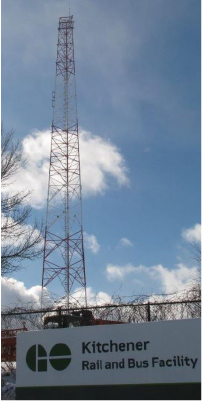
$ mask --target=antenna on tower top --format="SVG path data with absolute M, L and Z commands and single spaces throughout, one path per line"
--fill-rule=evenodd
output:
M 44 250 L 43 261 L 42 284 L 42 306 L 46 305 L 46 301 L 50 301 L 50 294 L 56 293 L 56 300 L 60 299 L 67 308 L 74 305 L 80 301 L 80 305 L 87 306 L 85 265 L 84 250 L 82 215 L 82 202 L 80 168 L 79 140 L 78 129 L 76 94 L 75 71 L 73 32 L 73 15 L 68 17 L 61 17 L 59 21 L 55 86 L 53 108 L 53 112 L 49 174 Z

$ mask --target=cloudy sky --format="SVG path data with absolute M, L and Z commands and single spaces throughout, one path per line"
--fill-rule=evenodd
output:
M 16 180 L 13 189 L 32 188 L 33 217 L 44 218 L 47 192 L 50 134 L 49 128 L 52 120 L 51 98 L 54 87 L 58 18 L 69 14 L 69 3 L 75 22 L 74 39 L 75 45 L 78 115 L 80 129 L 81 175 L 83 190 L 83 219 L 85 234 L 86 273 L 89 298 L 95 298 L 109 301 L 111 295 L 118 294 L 125 296 L 136 294 L 172 292 L 182 287 L 196 274 L 197 264 L 193 259 L 190 243 L 200 241 L 200 0 L 102 0 L 34 0 L 2 0 L 2 118 L 5 130 L 14 129 L 16 138 L 22 141 L 23 153 L 29 160 Z M 37 301 L 42 277 L 42 259 L 35 262 L 25 264 L 26 269 L 22 270 L 3 284 L 3 305 L 18 299 Z

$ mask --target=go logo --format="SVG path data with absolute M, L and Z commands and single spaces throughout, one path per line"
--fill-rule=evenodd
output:
M 47 372 L 48 359 L 53 368 L 59 371 L 61 371 L 67 368 L 71 361 L 71 352 L 69 348 L 66 344 L 62 343 L 58 343 L 53 346 L 50 352 L 49 357 L 44 347 L 39 344 L 31 346 L 27 352 L 26 357 L 26 362 L 29 368 L 30 369 L 35 372 Z

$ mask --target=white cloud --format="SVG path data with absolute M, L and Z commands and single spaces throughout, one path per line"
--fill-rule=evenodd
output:
M 110 295 L 102 291 L 100 291 L 97 293 L 91 288 L 93 287 L 87 287 L 86 290 L 87 298 L 87 302 L 89 306 L 92 305 L 101 305 L 106 304 L 113 303 L 112 298 Z M 75 301 L 75 303 L 81 306 L 84 306 L 85 304 L 84 291 L 81 287 L 81 289 L 76 289 L 72 295 L 72 297 Z
M 6 217 L 6 216 L 2 214 L 1 219 L 1 226 L 2 230 L 1 241 L 3 247 L 11 246 L 16 247 L 20 246 L 31 234 L 33 232 L 32 237 L 33 241 L 34 239 L 39 237 L 40 233 L 38 229 L 33 229 L 33 226 L 26 224 L 16 225 L 14 220 L 10 217 Z M 4 234 L 3 228 L 6 227 L 6 231 Z M 42 241 L 41 243 L 37 244 L 38 246 L 42 245 Z M 12 227 L 15 226 L 15 228 Z
M 81 175 L 83 186 L 84 194 L 89 195 L 94 195 L 98 193 L 103 193 L 109 186 L 109 181 L 110 177 L 114 178 L 116 182 L 120 185 L 128 185 L 127 171 L 123 157 L 119 151 L 117 147 L 110 142 L 98 136 L 93 135 L 87 131 L 81 130 L 80 135 L 80 146 L 81 154 L 80 152 L 81 162 Z
M 197 277 L 197 273 L 198 269 L 194 266 L 191 268 L 189 268 L 182 263 L 178 263 L 175 268 L 171 270 L 161 265 L 161 264 L 149 267 L 144 266 L 140 265 L 136 267 L 130 264 L 123 266 L 108 264 L 106 268 L 106 276 L 109 281 L 123 280 L 129 275 L 136 275 L 135 280 L 141 275 L 141 281 L 144 281 L 145 285 L 149 282 L 152 284 L 152 279 L 155 283 L 157 281 L 159 285 L 163 290 L 164 292 L 168 293 L 181 290 L 192 280 Z
M 92 234 L 87 234 L 85 231 L 84 234 L 84 238 L 85 248 L 91 250 L 91 252 L 95 254 L 98 253 L 99 249 L 100 249 L 100 245 L 97 240 L 96 236 Z
M 123 246 L 129 247 L 134 245 L 133 244 L 128 238 L 124 237 L 122 239 L 121 237 L 120 244 Z
M 103 194 L 106 190 L 110 188 L 111 183 L 114 182 L 120 186 L 125 186 L 129 184 L 124 158 L 116 146 L 107 140 L 94 135 L 87 131 L 80 129 L 80 148 L 81 170 L 81 176 L 83 192 L 84 196 L 89 196 Z M 22 143 L 23 155 L 27 161 L 27 163 L 16 176 L 16 180 L 12 187 L 13 191 L 18 190 L 29 189 L 33 191 L 31 197 L 31 205 L 36 208 L 40 208 L 44 206 L 47 197 L 47 193 L 49 166 L 51 136 L 49 129 L 42 131 L 35 131 L 31 134 L 25 137 Z
M 187 229 L 183 229 L 182 232 L 182 236 L 187 242 L 192 243 L 196 242 L 197 243 L 201 241 L 201 224 L 196 224 L 192 227 Z
M 197 271 L 198 271 L 197 267 L 195 267 L 189 268 L 182 263 L 178 263 L 180 264 L 177 264 L 175 269 L 170 270 L 166 268 L 161 265 L 154 266 L 150 268 L 149 275 L 156 280 L 157 279 L 159 279 L 162 283 L 162 285 L 165 290 L 165 292 L 169 293 L 170 292 L 182 290 L 194 277 L 197 277 Z
M 7 279 L 2 277 L 1 279 L 2 297 L 2 309 L 5 310 L 12 308 L 16 306 L 26 306 L 31 307 L 40 308 L 41 294 L 41 286 L 37 285 L 29 288 L 26 288 L 25 284 L 21 281 L 11 278 Z M 91 287 L 87 287 L 86 290 L 87 295 L 88 305 L 100 305 L 108 303 L 112 303 L 112 299 L 110 295 L 102 291 L 96 293 Z M 84 306 L 85 304 L 84 292 L 83 288 L 79 288 L 74 291 L 71 298 L 71 302 L 78 306 Z M 46 299 L 50 301 L 49 297 Z
M 128 274 L 133 273 L 136 271 L 136 268 L 130 264 L 129 264 L 125 266 L 120 266 L 109 264 L 108 263 L 106 270 L 107 279 L 110 281 L 119 280 L 123 280 Z
M 17 173 L 15 181 L 11 187 L 6 187 L 4 191 L 12 189 L 13 192 L 17 192 L 26 189 L 33 191 L 31 195 L 28 199 L 33 207 L 38 208 L 43 206 L 47 197 L 47 191 L 49 168 L 50 144 L 50 132 L 47 130 L 42 132 L 36 131 L 24 138 L 22 142 L 22 146 L 23 156 L 27 161 L 26 165 Z
M 30 288 L 26 288 L 24 283 L 13 278 L 9 278 L 7 279 L 2 277 L 1 280 L 1 291 L 2 309 L 6 309 L 11 308 L 17 305 L 26 304 L 31 303 L 32 305 L 34 304 L 36 308 L 40 307 L 41 286 L 39 285 L 34 286 Z

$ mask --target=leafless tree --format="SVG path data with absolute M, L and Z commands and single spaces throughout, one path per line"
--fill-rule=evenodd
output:
M 19 142 L 14 143 L 14 133 L 12 130 L 5 134 L 3 128 L 1 130 L 1 179 L 2 183 L 1 216 L 2 223 L 1 226 L 2 246 L 1 263 L 3 276 L 8 275 L 23 267 L 21 263 L 25 260 L 32 260 L 40 256 L 42 252 L 42 225 L 35 221 L 33 225 L 28 224 L 29 217 L 31 216 L 31 208 L 28 204 L 28 200 L 30 195 L 30 191 L 22 191 L 15 193 L 9 193 L 7 187 L 12 190 L 12 185 L 15 180 L 15 175 L 22 167 L 26 161 L 23 161 L 22 152 Z
M 197 276 L 191 282 L 188 291 L 186 295 L 187 299 L 200 299 L 201 297 L 201 241 L 197 241 L 199 242 L 193 242 L 191 243 L 193 259 L 197 262 L 198 266 L 197 272 Z
M 201 242 L 194 242 L 190 245 L 192 246 L 192 251 L 193 257 L 197 262 L 199 265 L 200 267 L 201 265 Z

